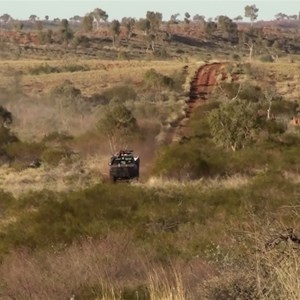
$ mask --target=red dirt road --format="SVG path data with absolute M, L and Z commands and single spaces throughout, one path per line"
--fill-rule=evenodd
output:
M 208 99 L 209 95 L 214 89 L 220 81 L 222 81 L 226 79 L 225 63 L 221 63 L 216 63 L 206 64 L 200 67 L 195 74 L 194 78 L 192 79 L 190 87 L 189 98 L 187 102 L 188 106 L 186 111 L 186 115 L 183 119 L 179 121 L 177 125 L 173 127 L 167 135 L 165 140 L 168 145 L 170 143 L 179 137 L 186 135 L 186 123 L 187 119 L 191 116 L 196 107 L 200 106 L 204 101 Z

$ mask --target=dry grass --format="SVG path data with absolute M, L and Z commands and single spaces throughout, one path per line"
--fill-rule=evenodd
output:
M 297 249 L 290 241 L 284 248 L 284 250 L 274 250 L 265 252 L 264 254 L 258 257 L 258 279 L 260 284 L 262 299 L 279 299 L 300 300 L 300 252 L 299 254 L 300 248 Z M 268 275 L 266 279 L 266 271 Z
M 265 75 L 264 76 L 263 81 L 270 81 L 271 86 L 276 89 L 277 94 L 283 97 L 287 100 L 293 100 L 298 99 L 300 94 L 299 83 L 299 74 L 300 64 L 299 62 L 291 63 L 285 58 L 280 58 L 277 62 L 269 63 L 264 63 L 256 61 L 250 64 L 259 70 L 264 70 Z
M 150 188 L 174 189 L 181 189 L 185 187 L 196 187 L 202 189 L 224 188 L 235 189 L 239 188 L 248 184 L 250 180 L 250 178 L 246 176 L 237 174 L 233 176 L 224 178 L 205 179 L 193 180 L 188 180 L 190 179 L 180 181 L 175 179 L 171 179 L 160 177 L 150 177 L 146 183 L 145 182 L 145 187 Z
M 290 181 L 296 184 L 300 184 L 300 175 L 299 173 L 289 172 L 284 172 L 284 177 Z
M 21 171 L 17 171 L 6 166 L 2 166 L 0 169 L 0 188 L 17 196 L 30 191 L 40 191 L 46 189 L 56 191 L 71 191 L 75 189 L 82 189 L 97 184 L 103 180 L 103 175 L 100 170 L 106 170 L 107 166 L 107 158 L 103 156 L 93 156 L 83 160 L 79 159 L 71 164 L 62 162 L 56 167 L 52 167 L 44 165 L 37 169 L 31 169 L 29 168 Z
M 208 272 L 203 270 L 203 264 L 199 271 L 195 268 L 202 259 L 195 259 L 192 265 L 184 263 L 178 264 L 173 268 L 164 266 L 154 261 L 150 254 L 139 251 L 132 242 L 132 234 L 124 232 L 123 234 L 110 234 L 106 237 L 98 240 L 86 239 L 73 244 L 67 248 L 44 251 L 31 252 L 23 249 L 12 252 L 4 260 L 0 268 L 0 277 L 3 284 L 1 295 L 13 299 L 38 299 L 53 300 L 68 299 L 73 295 L 78 299 L 88 299 L 119 300 L 124 299 L 124 293 L 130 290 L 134 299 L 165 300 L 174 300 L 197 299 L 197 296 L 191 296 L 203 278 L 203 271 L 208 276 Z M 184 289 L 193 286 L 193 291 Z M 149 297 L 145 299 L 145 293 Z
M 149 277 L 149 291 L 151 300 L 187 300 L 186 292 L 182 280 L 181 276 L 175 269 L 171 275 L 165 273 L 167 272 L 163 269 L 159 270 L 155 270 Z
M 139 82 L 144 74 L 148 69 L 153 68 L 162 73 L 168 75 L 184 66 L 184 63 L 177 61 L 118 61 L 84 60 L 76 61 L 76 65 L 84 65 L 88 67 L 89 71 L 70 72 L 33 75 L 28 74 L 29 68 L 46 63 L 50 66 L 62 66 L 70 62 L 52 61 L 20 60 L 22 61 L 5 61 L 0 62 L 0 67 L 3 66 L 2 74 L 0 74 L 0 88 L 6 88 L 12 77 L 7 75 L 13 75 L 19 72 L 23 72 L 21 84 L 25 92 L 29 95 L 34 95 L 38 93 L 45 93 L 55 86 L 60 84 L 65 80 L 71 80 L 76 87 L 80 88 L 83 94 L 88 96 L 94 93 L 99 93 L 104 89 L 118 83 L 130 80 L 134 82 Z

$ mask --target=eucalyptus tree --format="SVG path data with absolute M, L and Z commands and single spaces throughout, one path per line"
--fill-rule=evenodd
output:
M 103 10 L 99 8 L 95 8 L 92 13 L 92 14 L 97 25 L 97 29 L 99 29 L 101 21 L 102 21 L 106 22 L 108 19 L 108 14 Z
M 250 19 L 251 23 L 251 27 L 252 26 L 254 21 L 256 20 L 258 16 L 258 12 L 259 10 L 254 3 L 253 5 L 249 5 L 245 6 L 244 11 L 245 9 L 245 17 Z
M 119 21 L 117 20 L 113 20 L 111 23 L 110 28 L 113 36 L 112 37 L 113 43 L 113 47 L 117 46 L 116 45 L 116 40 L 117 40 L 119 36 L 121 31 L 120 30 L 121 25 Z

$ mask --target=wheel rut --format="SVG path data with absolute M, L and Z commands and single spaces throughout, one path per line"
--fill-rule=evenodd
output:
M 209 96 L 220 81 L 224 81 L 227 77 L 225 69 L 225 63 L 219 62 L 209 63 L 202 66 L 195 72 L 195 74 L 190 83 L 190 89 L 188 97 L 187 104 L 186 114 L 183 119 L 178 121 L 177 125 L 172 128 L 166 138 L 166 143 L 168 144 L 177 139 L 186 135 L 187 130 L 186 125 L 189 119 L 193 113 L 196 108 L 201 105 L 207 100 L 208 100 Z

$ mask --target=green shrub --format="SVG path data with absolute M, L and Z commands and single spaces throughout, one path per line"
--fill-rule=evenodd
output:
M 73 137 L 67 133 L 60 132 L 54 131 L 44 136 L 42 140 L 42 143 L 52 143 L 63 144 L 66 142 L 73 140 Z
M 60 162 L 62 159 L 66 157 L 66 153 L 64 150 L 60 149 L 46 149 L 43 153 L 41 157 L 44 162 L 51 166 L 57 166 Z
M 244 85 L 239 95 L 240 98 L 243 99 L 247 100 L 251 102 L 257 102 L 262 99 L 264 98 L 264 96 L 260 87 L 249 84 L 248 83 L 245 87 Z
M 50 66 L 49 64 L 45 63 L 44 63 L 36 67 L 34 67 L 29 69 L 29 73 L 33 75 L 44 74 L 57 73 L 61 72 L 60 71 L 58 67 Z
M 182 91 L 183 90 L 183 86 L 186 80 L 187 72 L 186 73 L 183 69 L 182 71 L 177 71 L 173 73 L 170 77 L 171 78 L 173 82 L 173 86 L 174 90 L 178 91 Z
M 0 190 L 0 200 L 1 198 L 0 205 L 0 219 L 6 214 L 7 210 L 9 210 L 15 202 L 15 200 L 12 194 L 6 192 L 1 189 Z
M 67 80 L 64 81 L 64 82 L 59 85 L 55 87 L 51 90 L 51 95 L 54 97 L 62 97 L 71 98 L 69 99 L 77 98 L 81 96 L 81 90 L 75 87 L 71 81 Z
M 156 175 L 180 179 L 195 179 L 201 177 L 207 177 L 219 175 L 225 175 L 227 171 L 226 164 L 227 166 L 226 160 L 229 156 L 220 149 L 216 148 L 211 140 L 203 138 L 190 138 L 161 150 L 154 163 L 153 174 Z
M 296 115 L 299 108 L 299 105 L 297 101 L 286 101 L 280 98 L 275 98 L 272 104 L 271 110 L 273 114 L 278 115 L 285 115 L 289 117 L 290 118 L 295 115 Z
M 267 130 L 269 135 L 276 134 L 282 134 L 287 130 L 286 125 L 281 122 L 277 122 L 274 120 L 266 120 L 264 128 L 268 129 Z
M 241 59 L 240 55 L 236 53 L 232 54 L 232 59 L 235 61 L 240 61 Z
M 117 58 L 119 59 L 117 60 L 129 60 L 129 58 L 130 58 L 128 53 L 124 51 L 119 51 L 118 54 Z
M 95 93 L 91 95 L 88 99 L 88 103 L 92 106 L 105 105 L 109 104 L 110 100 L 111 99 L 106 98 L 104 95 L 97 93 Z M 111 97 L 111 95 L 108 96 Z M 108 94 L 110 94 L 109 92 Z
M 16 136 L 12 134 L 9 128 L 5 127 L 0 124 L 0 148 L 2 148 L 7 145 L 14 142 L 18 141 L 18 138 Z
M 62 71 L 65 72 L 73 72 L 84 71 L 88 71 L 91 69 L 86 65 L 71 64 L 67 64 L 63 66 Z
M 167 76 L 163 75 L 159 73 L 154 69 L 150 69 L 144 74 L 143 83 L 144 87 L 148 89 L 149 88 L 157 88 L 155 89 L 162 88 L 172 89 L 174 87 L 174 83 L 173 79 Z
M 133 87 L 129 84 L 130 85 L 126 84 L 127 85 L 121 85 L 115 86 L 106 90 L 102 93 L 102 96 L 110 101 L 113 99 L 117 99 L 122 102 L 124 102 L 128 100 L 136 100 L 137 96 L 137 94 Z
M 258 86 L 247 83 L 247 85 L 242 85 L 240 89 L 240 84 L 236 83 L 226 83 L 226 82 L 221 84 L 222 89 L 225 91 L 228 98 L 231 99 L 237 96 L 237 94 L 240 99 L 246 100 L 250 102 L 258 102 L 262 99 L 264 99 L 264 95 L 260 87 Z
M 259 59 L 261 62 L 274 62 L 274 61 L 273 57 L 269 54 L 267 54 L 260 56 Z
M 5 149 L 6 152 L 9 156 L 13 162 L 14 167 L 23 169 L 22 168 L 26 167 L 33 161 L 41 158 L 41 156 L 45 148 L 44 144 L 35 142 L 33 143 L 23 142 L 19 141 L 19 142 L 12 143 L 6 146 Z
M 73 46 L 76 47 L 80 45 L 81 46 L 85 48 L 89 48 L 90 46 L 90 39 L 85 35 L 75 35 L 72 41 Z

